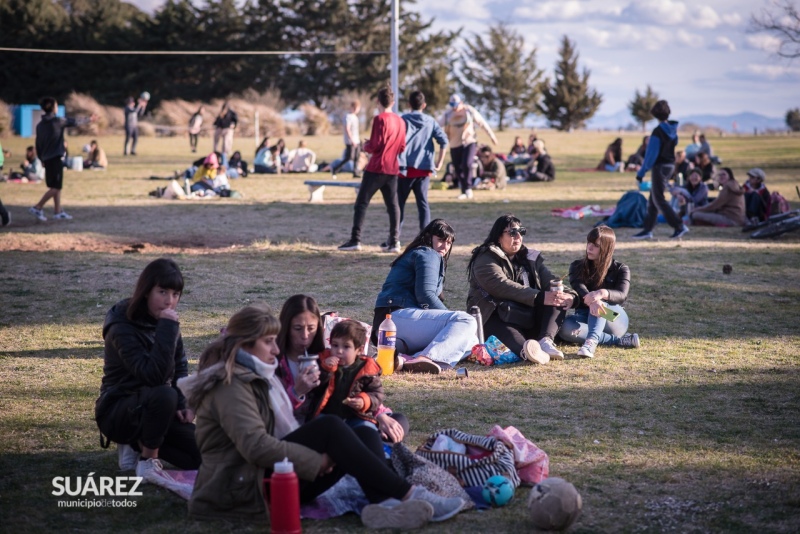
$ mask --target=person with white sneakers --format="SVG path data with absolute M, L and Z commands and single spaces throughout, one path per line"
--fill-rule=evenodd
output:
M 473 107 L 464 103 L 460 95 L 455 94 L 450 97 L 449 105 L 450 109 L 440 117 L 439 122 L 444 129 L 449 141 L 451 160 L 455 168 L 454 182 L 460 186 L 461 192 L 457 199 L 464 200 L 473 198 L 472 182 L 474 177 L 473 168 L 478 148 L 476 126 L 486 131 L 494 145 L 497 145 L 497 139 L 492 129 L 480 113 Z
M 27 210 L 40 221 L 48 221 L 42 209 L 46 202 L 53 198 L 54 206 L 54 213 L 53 218 L 57 220 L 71 220 L 72 216 L 63 211 L 61 204 L 61 192 L 63 185 L 63 159 L 66 153 L 64 138 L 65 128 L 96 121 L 96 116 L 78 119 L 57 117 L 58 105 L 56 99 L 51 97 L 46 97 L 41 100 L 40 105 L 44 113 L 36 128 L 36 138 L 35 145 L 36 153 L 43 163 L 45 170 L 45 179 L 48 189 L 37 204 Z
M 564 354 L 556 346 L 554 340 L 565 319 L 566 310 L 575 306 L 578 302 L 577 293 L 570 289 L 563 289 L 560 279 L 547 268 L 540 252 L 523 246 L 523 238 L 527 233 L 520 220 L 512 214 L 506 214 L 496 220 L 486 240 L 473 250 L 468 266 L 469 288 L 467 307 L 478 306 L 481 312 L 486 337 L 494 335 L 513 352 L 522 358 L 542 365 L 551 359 L 564 360 Z M 551 290 L 552 282 L 557 282 L 557 290 Z
M 386 461 L 372 453 L 339 416 L 322 414 L 301 426 L 295 418 L 292 402 L 276 372 L 278 366 L 280 322 L 264 303 L 255 303 L 240 310 L 231 317 L 223 334 L 210 344 L 199 358 L 198 372 L 179 382 L 190 404 L 197 409 L 197 438 L 202 458 L 188 507 L 189 516 L 194 519 L 217 518 L 240 519 L 263 522 L 269 513 L 263 493 L 264 478 L 270 476 L 276 463 L 288 458 L 298 478 L 300 503 L 308 503 L 348 474 L 355 478 L 370 503 L 361 512 L 362 523 L 368 528 L 410 529 L 422 527 L 430 521 L 443 521 L 456 515 L 466 503 L 460 498 L 444 498 L 420 486 L 413 486 L 391 469 Z
M 593 358 L 597 345 L 631 348 L 638 348 L 640 344 L 639 334 L 628 332 L 629 318 L 623 307 L 627 298 L 630 286 L 630 271 L 629 267 L 613 258 L 616 241 L 614 231 L 608 226 L 602 225 L 591 230 L 587 237 L 586 249 L 584 258 L 576 260 L 570 265 L 569 276 L 570 285 L 577 293 L 579 298 L 578 305 L 574 314 L 566 318 L 558 334 L 561 339 L 568 342 L 582 344 L 577 353 L 580 357 Z
M 100 395 L 95 404 L 95 418 L 101 434 L 118 445 L 121 469 L 135 468 L 136 475 L 153 484 L 168 487 L 176 482 L 163 469 L 161 458 L 180 468 L 190 470 L 199 468 L 201 457 L 195 439 L 194 413 L 186 404 L 185 398 L 176 385 L 179 379 L 188 375 L 188 361 L 184 350 L 176 308 L 183 289 L 183 277 L 176 263 L 170 259 L 160 258 L 149 263 L 140 275 L 131 298 L 120 301 L 109 310 L 103 328 L 105 347 L 103 375 Z

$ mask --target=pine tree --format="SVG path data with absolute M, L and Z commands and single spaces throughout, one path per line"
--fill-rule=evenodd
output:
M 631 114 L 634 118 L 641 126 L 643 133 L 646 128 L 646 123 L 654 119 L 650 111 L 655 104 L 659 99 L 658 94 L 653 91 L 648 83 L 645 94 L 640 94 L 637 88 L 633 100 L 629 102 L 628 107 Z
M 787 125 L 791 131 L 795 132 L 800 131 L 800 108 L 795 108 L 787 111 L 785 120 Z
M 582 127 L 596 112 L 602 101 L 602 95 L 588 86 L 589 70 L 584 68 L 579 76 L 577 64 L 579 56 L 575 50 L 574 45 L 565 34 L 562 40 L 562 45 L 559 52 L 560 58 L 556 65 L 555 72 L 555 82 L 551 87 L 549 78 L 543 83 L 543 99 L 538 108 L 548 120 L 551 126 L 559 130 L 566 131 Z
M 490 26 L 487 41 L 476 34 L 472 40 L 465 41 L 465 50 L 460 59 L 460 68 L 462 81 L 461 88 L 468 102 L 485 108 L 489 116 L 497 117 L 499 131 L 507 125 L 506 120 L 511 114 L 517 122 L 522 123 L 527 116 L 537 111 L 536 105 L 540 92 L 542 70 L 536 68 L 536 48 L 525 55 L 525 38 L 503 23 Z

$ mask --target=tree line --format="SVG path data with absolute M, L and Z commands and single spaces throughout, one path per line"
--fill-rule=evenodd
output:
M 251 90 L 261 93 L 278 90 L 283 101 L 294 108 L 308 101 L 325 110 L 342 93 L 374 92 L 389 80 L 390 0 L 210 0 L 197 5 L 189 0 L 170 0 L 151 15 L 121 0 L 0 0 L 0 47 L 67 50 L 122 51 L 202 51 L 243 52 L 235 55 L 94 55 L 0 52 L 0 100 L 13 103 L 35 102 L 44 94 L 63 99 L 71 92 L 88 93 L 103 104 L 120 106 L 125 98 L 146 90 L 152 94 L 154 107 L 162 100 L 208 101 Z M 399 86 L 405 90 L 422 89 L 432 110 L 443 109 L 451 93 L 457 91 L 499 123 L 500 129 L 514 122 L 521 124 L 530 115 L 543 115 L 553 127 L 565 130 L 582 127 L 603 101 L 600 93 L 589 86 L 589 70 L 579 70 L 576 45 L 564 35 L 552 80 L 537 65 L 535 48 L 528 48 L 523 37 L 504 24 L 490 25 L 485 36 L 461 37 L 461 31 L 433 31 L 433 20 L 426 20 L 412 8 L 416 0 L 400 0 Z M 246 55 L 246 51 L 292 51 L 316 52 L 311 54 Z M 350 51 L 380 51 L 376 54 L 343 54 Z

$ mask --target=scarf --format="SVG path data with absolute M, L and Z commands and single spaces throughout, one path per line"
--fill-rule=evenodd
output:
M 275 375 L 275 371 L 279 365 L 277 360 L 270 364 L 264 362 L 254 356 L 249 354 L 251 356 L 256 374 L 267 380 L 270 386 L 269 401 L 275 421 L 274 430 L 274 434 L 276 438 L 281 439 L 299 427 L 297 422 L 294 417 L 292 404 L 281 382 Z

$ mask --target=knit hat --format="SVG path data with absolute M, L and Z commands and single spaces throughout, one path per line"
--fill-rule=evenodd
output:
M 752 177 L 757 178 L 761 181 L 765 181 L 766 177 L 764 172 L 762 169 L 758 168 L 753 168 L 747 172 L 748 177 Z
M 219 164 L 217 156 L 215 153 L 210 153 L 205 159 L 203 163 L 205 165 L 209 165 L 210 167 L 215 169 L 219 167 Z

